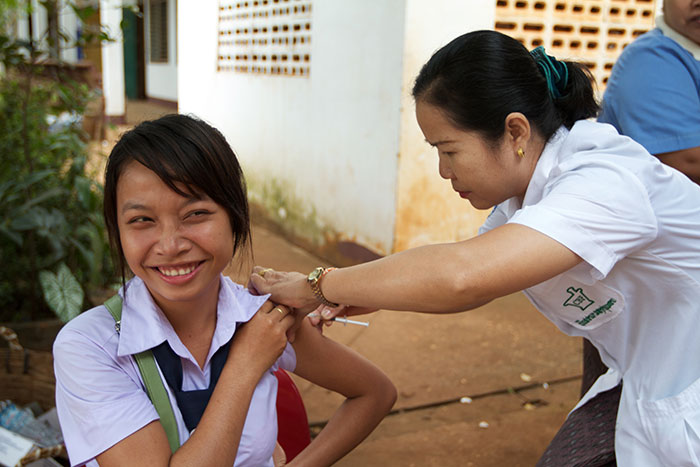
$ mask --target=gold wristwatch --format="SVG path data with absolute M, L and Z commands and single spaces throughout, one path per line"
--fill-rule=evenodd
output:
M 331 268 L 317 267 L 308 275 L 307 280 L 311 288 L 314 295 L 319 302 L 327 306 L 332 307 L 336 307 L 340 305 L 331 302 L 325 298 L 320 288 L 320 283 L 324 275 L 328 272 L 337 268 Z

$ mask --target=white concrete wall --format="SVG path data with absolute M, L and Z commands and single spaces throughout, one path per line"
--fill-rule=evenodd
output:
M 61 40 L 61 59 L 73 63 L 78 62 L 78 49 L 74 45 L 77 38 L 78 30 L 78 18 L 70 7 L 63 2 L 62 1 L 59 10 L 59 29 L 67 36 L 68 40 Z
M 33 39 L 35 42 L 35 46 L 39 47 L 43 47 L 46 45 L 40 42 L 42 35 L 47 30 L 47 20 L 45 10 L 39 3 L 38 0 L 30 0 L 33 12 L 32 17 Z M 22 14 L 18 21 L 18 36 L 25 39 L 29 37 L 29 22 L 26 15 Z
M 316 242 L 351 240 L 383 254 L 391 251 L 394 235 L 402 95 L 404 20 L 405 0 L 319 0 L 313 2 L 310 77 L 298 77 L 217 72 L 217 2 L 179 1 L 179 104 L 181 112 L 199 115 L 221 129 L 242 161 L 249 183 L 251 198 L 273 209 L 280 222 Z
M 122 5 L 121 0 L 100 0 L 100 17 L 102 26 L 115 41 L 103 43 L 101 48 L 102 52 L 102 70 L 103 90 L 105 101 L 105 116 L 110 117 L 123 117 L 125 113 L 124 57 L 123 52 L 123 36 L 121 31 L 122 11 Z
M 16 28 L 17 37 L 25 39 L 28 38 L 29 34 L 28 29 L 28 23 L 27 19 L 25 15 L 22 15 L 17 19 Z
M 433 52 L 453 38 L 470 30 L 493 28 L 495 4 L 481 0 L 317 0 L 313 2 L 310 77 L 302 77 L 216 72 L 218 4 L 179 0 L 179 111 L 198 115 L 221 129 L 241 159 L 248 179 L 251 199 L 266 206 L 269 214 L 281 225 L 319 244 L 351 240 L 382 255 L 431 242 L 457 240 L 473 236 L 488 212 L 477 211 L 453 193 L 449 183 L 441 180 L 437 172 L 437 155 L 425 142 L 414 116 L 414 105 L 410 93 L 416 74 Z
M 437 151 L 427 144 L 415 120 L 415 105 L 410 94 L 416 77 L 422 66 L 434 52 L 454 38 L 469 31 L 494 28 L 495 3 L 482 0 L 407 0 L 407 11 L 405 20 L 402 86 L 402 99 L 400 157 L 398 176 L 396 230 L 393 251 L 400 251 L 408 248 L 431 243 L 456 241 L 474 236 L 489 211 L 477 211 L 467 202 L 456 195 L 449 182 L 441 179 L 438 173 Z
M 59 31 L 67 36 L 68 40 L 61 39 L 60 59 L 69 62 L 77 62 L 77 48 L 68 46 L 74 43 L 77 35 L 78 23 L 77 17 L 71 8 L 62 1 L 59 1 L 58 9 Z M 33 38 L 36 42 L 36 46 L 44 50 L 49 49 L 46 40 L 46 35 L 48 24 L 46 9 L 36 0 L 32 0 L 33 16 Z M 20 38 L 28 38 L 29 32 L 28 21 L 25 14 L 21 14 L 17 22 L 17 33 Z
M 168 63 L 152 63 L 149 58 L 150 46 L 149 1 L 145 0 L 144 5 L 145 16 L 144 27 L 146 62 L 145 78 L 146 94 L 149 97 L 173 101 L 178 100 L 178 25 L 177 0 L 168 0 Z M 218 2 L 207 0 L 192 2 L 195 9 L 207 10 L 217 6 Z M 213 31 L 217 29 L 215 23 Z M 214 16 L 216 19 L 216 8 Z

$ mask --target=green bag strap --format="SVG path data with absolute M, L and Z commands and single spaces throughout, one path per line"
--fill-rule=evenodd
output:
M 168 439 L 172 454 L 180 447 L 180 443 L 177 426 L 173 410 L 165 387 L 157 369 L 152 351 L 150 349 L 134 355 L 147 391 L 149 398 L 155 407 Z M 120 334 L 120 328 L 122 305 L 122 298 L 117 294 L 107 300 L 104 304 L 114 318 L 116 331 Z

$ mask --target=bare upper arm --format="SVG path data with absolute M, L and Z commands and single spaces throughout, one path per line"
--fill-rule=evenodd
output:
M 322 335 L 320 331 L 311 325 L 306 318 L 297 332 L 297 336 L 293 344 L 297 358 L 297 365 L 293 373 L 311 382 L 349 398 L 358 397 L 370 391 L 382 388 L 389 392 L 393 391 L 393 385 L 385 374 L 368 360 L 353 350 Z
M 155 420 L 117 443 L 97 456 L 97 461 L 101 467 L 118 466 L 168 466 L 171 454 L 166 434 L 159 420 Z
M 700 146 L 682 150 L 658 154 L 656 156 L 664 163 L 684 173 L 692 180 L 696 183 L 700 185 Z
M 471 296 L 474 303 L 485 303 L 493 299 L 526 289 L 552 278 L 572 268 L 582 261 L 578 255 L 562 244 L 550 237 L 538 231 L 520 224 L 505 224 L 479 236 L 462 242 L 464 254 L 470 257 L 460 264 L 469 265 L 469 269 L 463 270 L 461 287 Z

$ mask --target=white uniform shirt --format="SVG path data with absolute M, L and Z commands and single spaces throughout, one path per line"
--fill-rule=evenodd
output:
M 126 298 L 123 303 L 120 334 L 115 331 L 115 321 L 105 306 L 99 306 L 83 313 L 71 321 L 61 330 L 54 344 L 56 383 L 56 402 L 60 423 L 72 465 L 97 465 L 96 456 L 159 417 L 148 396 L 133 354 L 152 348 L 167 340 L 176 354 L 183 358 L 183 390 L 203 389 L 209 386 L 212 355 L 233 337 L 238 323 L 247 322 L 269 296 L 253 296 L 243 287 L 222 276 L 218 300 L 217 323 L 203 371 L 180 340 L 165 316 L 155 304 L 145 285 L 138 277 L 128 282 L 126 289 Z M 277 437 L 276 398 L 277 380 L 273 373 L 279 368 L 292 371 L 297 363 L 293 348 L 288 344 L 282 356 L 263 376 L 255 389 L 248 412 L 235 461 L 236 466 L 273 466 L 272 455 Z M 174 396 L 161 375 L 174 411 L 181 444 L 190 436 Z
M 566 334 L 587 337 L 599 350 L 603 361 L 611 370 L 597 381 L 579 405 L 624 380 L 615 438 L 617 463 L 622 466 L 700 465 L 700 188 L 680 172 L 661 163 L 631 139 L 618 135 L 612 126 L 580 120 L 570 131 L 562 127 L 547 144 L 538 162 L 522 203 L 513 198 L 496 207 L 481 229 L 482 233 L 508 222 L 528 226 L 558 241 L 581 257 L 584 261 L 565 273 L 524 291 L 534 306 Z

